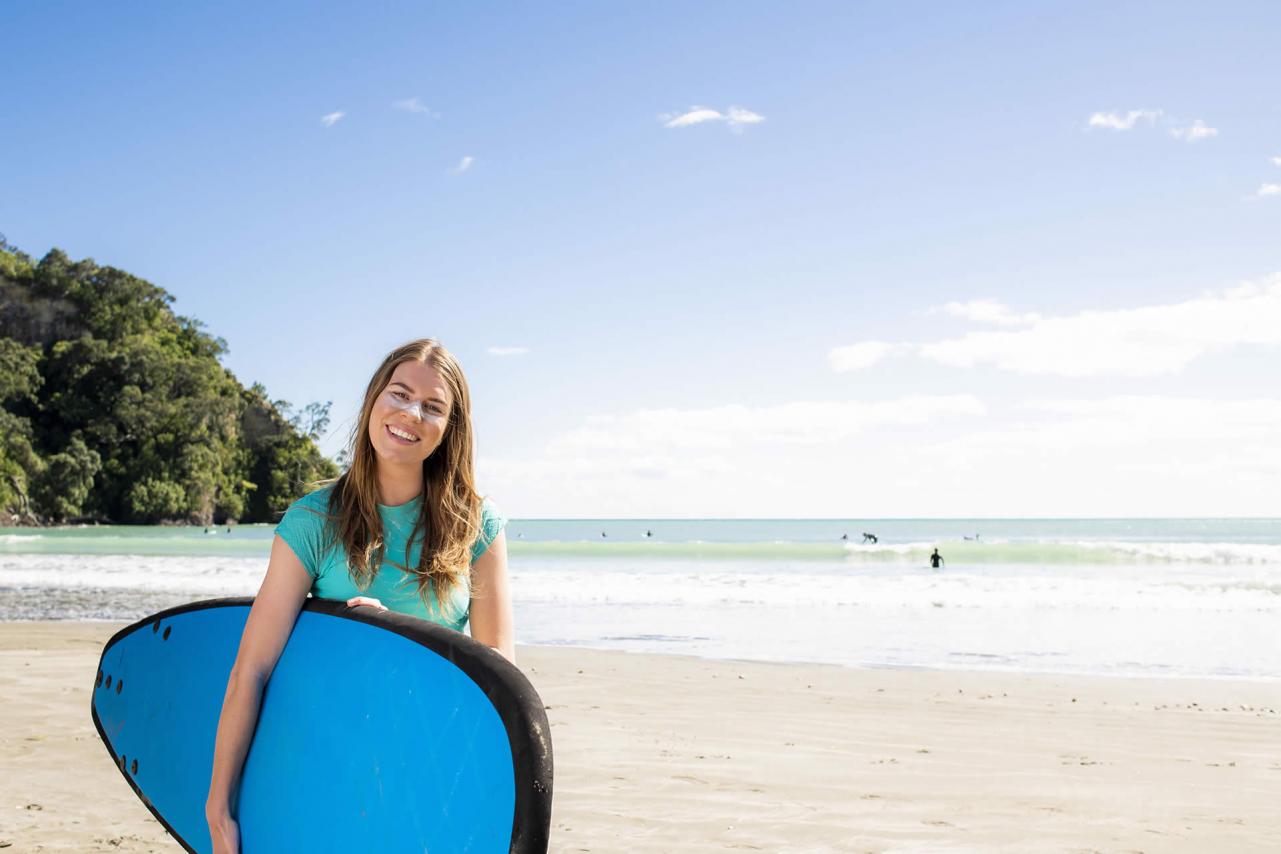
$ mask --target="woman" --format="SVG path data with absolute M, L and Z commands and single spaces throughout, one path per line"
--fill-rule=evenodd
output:
M 275 532 L 267 572 L 249 615 L 228 684 L 218 728 L 206 813 L 216 854 L 239 852 L 239 829 L 230 809 L 258 716 L 262 692 L 308 594 L 413 614 L 459 630 L 469 621 L 472 636 L 514 662 L 513 621 L 507 580 L 504 520 L 474 489 L 469 390 L 455 358 L 435 340 L 421 339 L 390 352 L 371 379 L 351 441 L 351 467 L 335 481 L 292 504 Z

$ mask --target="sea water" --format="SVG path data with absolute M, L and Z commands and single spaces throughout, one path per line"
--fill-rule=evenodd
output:
M 1277 519 L 905 520 L 512 520 L 507 529 L 518 642 L 761 660 L 818 662 L 842 665 L 1281 680 L 1281 520 Z M 188 600 L 255 593 L 265 568 L 274 527 L 248 524 L 227 529 L 114 526 L 0 530 L 0 619 L 132 619 Z M 946 563 L 932 570 L 928 557 L 936 547 Z

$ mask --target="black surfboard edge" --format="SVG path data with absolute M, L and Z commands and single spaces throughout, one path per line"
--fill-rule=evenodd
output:
M 301 610 L 370 624 L 393 632 L 431 650 L 461 669 L 489 698 L 507 731 L 512 752 L 515 780 L 515 805 L 509 854 L 545 854 L 549 845 L 553 775 L 553 763 L 550 730 L 542 701 L 526 676 L 501 654 L 469 636 L 416 617 L 366 606 L 348 607 L 344 601 L 308 597 Z M 105 643 L 100 659 L 98 673 L 108 650 L 123 637 L 183 613 L 221 607 L 252 607 L 254 597 L 225 597 L 194 602 L 160 611 L 119 630 Z M 117 755 L 101 723 L 94 700 L 97 688 L 95 683 L 90 702 L 92 721 L 107 752 L 136 795 L 166 830 L 190 854 L 198 853 L 162 816 L 143 793 Z

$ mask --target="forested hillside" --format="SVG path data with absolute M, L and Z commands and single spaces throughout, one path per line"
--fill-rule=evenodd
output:
M 245 389 L 218 358 L 226 352 L 226 342 L 205 332 L 200 321 L 173 314 L 168 292 L 124 271 L 85 260 L 73 261 L 56 248 L 36 262 L 0 239 L 0 524 L 33 524 L 81 520 L 120 523 L 271 521 L 315 479 L 337 475 L 337 466 L 321 455 L 314 443 L 328 423 L 328 404 L 311 404 L 295 415 L 285 401 L 272 401 L 259 383 Z

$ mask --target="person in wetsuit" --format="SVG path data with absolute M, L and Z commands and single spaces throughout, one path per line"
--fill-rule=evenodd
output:
M 929 558 L 932 568 L 939 569 L 945 562 L 941 555 L 939 553 L 937 547 Z

